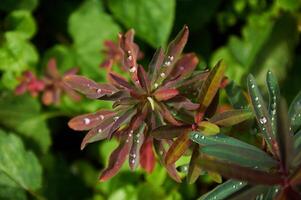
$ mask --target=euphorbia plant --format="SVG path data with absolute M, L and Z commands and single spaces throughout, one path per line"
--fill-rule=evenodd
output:
M 162 48 L 158 49 L 155 54 L 148 67 L 148 73 L 143 67 L 137 63 L 139 49 L 133 40 L 133 31 L 119 37 L 119 46 L 122 52 L 122 65 L 126 68 L 130 75 L 130 81 L 110 71 L 109 77 L 110 83 L 97 83 L 89 79 L 82 76 L 69 76 L 65 78 L 65 81 L 70 87 L 92 99 L 105 100 L 113 101 L 113 106 L 112 110 L 101 110 L 95 113 L 82 115 L 74 118 L 69 122 L 69 126 L 76 130 L 90 130 L 82 142 L 82 149 L 86 144 L 108 138 L 116 137 L 120 142 L 119 146 L 113 152 L 110 157 L 109 166 L 101 173 L 100 180 L 104 181 L 116 174 L 128 156 L 131 169 L 135 169 L 140 163 L 142 167 L 151 171 L 154 165 L 154 155 L 151 147 L 154 142 L 155 150 L 162 156 L 164 152 L 165 141 L 161 140 L 153 140 L 149 133 L 157 127 L 167 123 L 180 127 L 183 123 L 175 118 L 172 113 L 172 110 L 194 110 L 199 106 L 193 103 L 179 92 L 178 88 L 188 83 L 193 84 L 202 80 L 206 77 L 207 72 L 194 74 L 192 80 L 188 79 L 194 70 L 198 62 L 196 55 L 192 54 L 181 54 L 188 38 L 188 26 L 184 27 L 177 36 L 169 45 L 165 54 Z M 168 172 L 175 180 L 180 181 L 179 177 L 174 166 L 168 166 Z M 145 155 L 140 160 L 140 154 Z
M 261 149 L 225 135 L 209 136 L 196 132 L 191 132 L 191 139 L 202 146 L 199 150 L 201 155 L 199 159 L 201 166 L 209 170 L 215 171 L 234 180 L 229 180 L 212 191 L 200 198 L 203 199 L 275 199 L 279 200 L 286 199 L 294 200 L 301 199 L 301 196 L 298 189 L 301 183 L 300 174 L 301 155 L 300 152 L 300 124 L 295 122 L 301 118 L 300 109 L 300 95 L 294 100 L 290 107 L 290 111 L 288 116 L 285 102 L 281 99 L 278 84 L 276 79 L 271 72 L 267 72 L 267 84 L 269 91 L 269 103 L 267 107 L 252 75 L 248 76 L 248 87 L 252 102 L 253 108 L 259 127 L 259 132 L 267 148 Z

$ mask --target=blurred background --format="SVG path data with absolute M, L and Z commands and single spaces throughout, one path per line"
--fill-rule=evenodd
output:
M 141 169 L 133 172 L 125 165 L 120 173 L 109 181 L 102 183 L 97 182 L 99 171 L 105 167 L 111 152 L 117 145 L 115 140 L 93 143 L 80 152 L 80 144 L 85 132 L 74 132 L 68 128 L 67 123 L 70 118 L 79 114 L 95 111 L 100 108 L 111 107 L 109 103 L 84 99 L 78 103 L 63 95 L 58 105 L 46 106 L 42 104 L 40 98 L 25 94 L 17 96 L 13 92 L 19 83 L 23 72 L 29 70 L 41 77 L 50 58 L 56 58 L 58 70 L 62 73 L 73 67 L 79 67 L 79 73 L 99 82 L 105 82 L 107 70 L 99 65 L 106 59 L 104 42 L 108 40 L 117 41 L 118 34 L 134 27 L 136 34 L 136 41 L 145 55 L 140 63 L 146 67 L 156 49 L 167 44 L 185 24 L 189 26 L 190 36 L 184 52 L 196 52 L 200 60 L 199 69 L 204 69 L 212 66 L 222 58 L 228 66 L 226 74 L 232 80 L 245 87 L 245 76 L 251 72 L 262 86 L 267 69 L 272 70 L 279 79 L 283 97 L 284 95 L 289 103 L 301 88 L 301 45 L 300 41 L 301 25 L 301 0 L 144 0 L 1 0 L 0 6 L 0 152 L 0 199 L 36 199 L 65 200 L 86 199 L 101 200 L 106 199 L 113 200 L 164 199 L 168 200 L 195 199 L 217 185 L 208 177 L 203 175 L 194 185 L 188 185 L 185 180 L 179 184 L 170 179 L 163 167 L 157 164 L 152 174 L 147 174 Z M 180 162 L 185 163 L 189 158 L 184 157 Z

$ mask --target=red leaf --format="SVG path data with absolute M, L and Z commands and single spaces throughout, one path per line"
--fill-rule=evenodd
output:
M 112 72 L 110 74 L 109 72 L 109 76 L 117 85 L 118 86 L 123 88 L 127 88 L 131 90 L 133 90 L 134 89 L 132 85 L 130 85 L 128 81 L 122 77 Z
M 169 76 L 171 80 L 172 79 L 178 77 L 184 78 L 188 76 L 193 72 L 197 65 L 199 61 L 199 60 L 195 54 L 193 53 L 188 53 L 190 54 L 185 54 L 176 62 L 175 66 L 172 70 Z
M 140 164 L 141 166 L 146 172 L 151 173 L 154 169 L 156 162 L 155 156 L 152 147 L 153 143 L 151 138 L 149 137 L 150 138 L 146 139 L 142 146 L 140 150 L 140 156 L 141 154 L 140 160 Z
M 165 125 L 166 126 L 161 126 L 153 130 L 151 133 L 152 136 L 157 139 L 172 139 L 176 137 L 177 137 L 183 133 L 188 131 L 192 129 L 191 128 L 188 124 L 188 126 L 181 126 Z
M 57 68 L 56 58 L 55 60 L 55 58 L 51 58 L 51 60 L 50 58 L 47 64 L 46 73 L 47 77 L 48 76 L 55 79 L 60 78 L 61 76 Z
M 164 89 L 162 90 L 157 90 L 154 94 L 155 98 L 159 101 L 165 101 L 170 99 L 178 95 L 179 93 L 180 92 L 176 89 Z
M 81 115 L 73 118 L 68 122 L 68 126 L 74 130 L 82 131 L 83 130 L 88 130 L 95 127 L 108 118 L 109 118 L 115 115 L 115 112 L 108 110 L 101 110 L 95 113 Z
M 144 69 L 140 64 L 138 67 L 138 70 L 137 74 L 140 85 L 144 90 L 146 90 L 147 93 L 149 93 L 151 89 L 150 88 L 150 80 L 148 78 L 146 73 Z
M 182 124 L 182 123 L 178 121 L 174 118 L 170 112 L 166 107 L 165 105 L 161 104 L 160 104 L 158 108 L 158 109 L 160 113 L 166 121 L 172 124 L 173 125 L 177 126 L 181 126 Z
M 120 142 L 119 146 L 114 150 L 110 156 L 108 167 L 104 170 L 102 172 L 99 178 L 99 180 L 103 182 L 107 180 L 116 175 L 122 166 L 127 157 L 127 156 L 129 153 L 131 145 L 131 141 L 130 138 L 126 138 L 126 140 L 124 139 Z

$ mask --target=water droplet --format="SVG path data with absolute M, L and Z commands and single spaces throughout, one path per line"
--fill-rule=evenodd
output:
M 100 115 L 100 119 L 103 120 L 104 119 L 104 115 Z
M 253 84 L 252 83 L 251 88 L 255 88 L 255 85 Z
M 126 52 L 129 54 L 131 54 L 131 51 L 129 50 Z
M 263 118 L 259 118 L 261 119 L 259 120 L 261 124 L 266 124 L 267 123 L 267 119 L 265 117 L 261 117 Z
M 243 183 L 244 182 L 239 182 L 239 185 L 242 185 Z
M 140 141 L 138 140 L 136 140 L 136 142 L 138 145 Z
M 174 57 L 172 56 L 168 56 L 169 60 L 172 61 L 173 61 Z
M 231 186 L 235 189 L 236 187 L 236 185 Z
M 135 163 L 135 159 L 131 159 L 130 163 L 131 162 L 133 165 Z
M 98 133 L 101 133 L 102 131 L 102 129 L 98 129 Z
M 127 139 L 126 142 L 127 143 L 130 141 Z
M 130 132 L 129 137 L 132 137 L 132 134 Z
M 164 65 L 167 66 L 168 66 L 172 63 L 170 61 L 166 61 Z
M 205 136 L 201 136 L 201 139 L 205 139 Z
M 277 187 L 275 190 L 276 194 L 279 190 Z
M 296 116 L 301 117 L 301 113 L 300 113 Z
M 126 58 L 130 61 L 132 60 L 132 56 L 130 55 Z
M 88 118 L 84 118 L 84 124 L 86 125 L 90 124 L 91 120 Z
M 134 66 L 132 67 L 128 70 L 132 73 L 134 73 L 136 71 L 136 67 Z
M 257 97 L 254 99 L 257 101 L 260 99 Z
M 100 94 L 102 90 L 99 88 L 95 91 L 99 94 L 99 92 Z
M 161 73 L 160 76 L 163 78 L 166 76 L 165 73 Z
M 136 158 L 136 154 L 132 154 L 130 155 L 134 158 Z
M 257 104 L 259 105 L 256 107 L 261 108 L 262 107 L 261 104 Z
M 156 84 L 155 82 L 154 87 L 157 88 L 158 86 L 157 82 Z
M 120 118 L 117 116 L 115 118 L 114 116 L 114 121 L 116 121 Z

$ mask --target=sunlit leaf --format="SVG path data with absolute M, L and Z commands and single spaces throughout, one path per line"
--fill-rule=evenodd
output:
M 210 122 L 220 126 L 229 127 L 240 123 L 251 118 L 253 116 L 252 112 L 248 109 L 242 109 L 238 110 L 231 110 L 220 113 L 215 114 L 214 116 L 209 119 Z
M 191 156 L 188 170 L 187 179 L 188 183 L 191 184 L 195 182 L 202 172 L 202 170 L 199 163 L 199 153 L 200 155 L 199 149 L 199 145 L 195 144 L 193 144 L 193 151 Z

